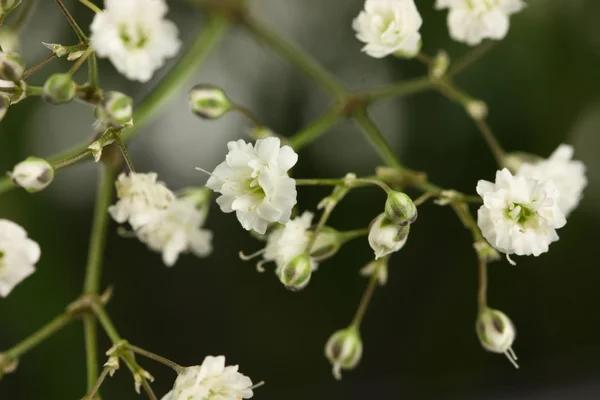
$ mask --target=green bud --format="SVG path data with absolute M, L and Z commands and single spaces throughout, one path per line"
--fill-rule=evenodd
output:
M 409 196 L 401 192 L 389 191 L 385 206 L 385 213 L 387 217 L 395 223 L 401 226 L 405 226 L 414 223 L 418 215 L 416 207 Z
M 10 97 L 5 94 L 0 92 L 0 121 L 3 119 L 7 112 L 8 108 L 10 104 Z
M 7 53 L 3 52 L 0 52 L 0 79 L 3 80 L 15 82 L 21 81 L 24 73 L 25 69 L 24 65 L 20 57 L 17 53 L 11 52 Z
M 11 178 L 15 184 L 22 187 L 26 190 L 31 193 L 40 191 L 47 187 L 52 181 L 54 177 L 54 169 L 50 163 L 44 159 L 33 157 L 29 157 L 24 161 L 16 165 L 10 175 Z
M 20 4 L 22 0 L 0 0 L 0 12 L 6 13 L 13 10 L 15 8 Z
M 43 87 L 43 99 L 48 103 L 57 105 L 69 103 L 74 99 L 76 92 L 76 86 L 70 74 L 62 73 L 54 74 L 47 79 Z
M 133 116 L 133 102 L 132 98 L 122 93 L 114 91 L 110 91 L 105 93 L 101 104 L 97 110 L 100 117 L 111 122 L 111 124 L 115 126 L 123 126 L 132 120 Z
M 343 244 L 343 237 L 338 231 L 330 227 L 324 226 L 319 233 L 311 250 L 311 254 L 310 255 L 314 260 L 319 262 L 331 257 L 336 254 Z M 310 235 L 313 235 L 312 231 Z
M 280 281 L 284 284 L 286 288 L 292 291 L 298 291 L 306 287 L 311 279 L 312 271 L 312 264 L 310 258 L 307 253 L 304 252 L 291 260 L 277 271 Z
M 341 369 L 350 370 L 356 367 L 360 361 L 363 351 L 363 344 L 359 333 L 356 328 L 351 327 L 335 332 L 329 339 L 325 348 L 325 354 L 327 358 L 333 366 L 333 374 L 336 379 L 341 380 Z
M 517 358 L 512 348 L 516 335 L 516 331 L 512 322 L 505 314 L 497 310 L 489 308 L 485 308 L 479 315 L 476 324 L 476 333 L 483 347 L 490 352 L 505 354 L 511 363 L 518 369 L 518 366 L 516 362 Z
M 199 84 L 192 88 L 189 93 L 189 102 L 192 112 L 198 116 L 205 119 L 218 119 L 231 110 L 233 107 L 232 103 L 222 89 L 216 86 L 208 84 Z

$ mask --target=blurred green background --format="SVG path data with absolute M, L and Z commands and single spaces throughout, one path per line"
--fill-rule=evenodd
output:
M 406 247 L 392 258 L 388 285 L 377 291 L 363 324 L 364 356 L 358 368 L 336 383 L 322 351 L 329 334 L 349 324 L 367 282 L 357 273 L 373 256 L 366 240 L 356 241 L 320 267 L 307 288 L 297 294 L 285 290 L 271 271 L 258 275 L 252 263 L 239 260 L 238 251 L 252 252 L 263 246 L 240 227 L 234 216 L 212 209 L 207 226 L 215 232 L 214 252 L 207 260 L 185 255 L 171 270 L 139 242 L 117 236 L 115 223 L 110 226 L 103 286 L 114 285 L 115 293 L 108 308 L 123 338 L 182 364 L 199 364 L 206 355 L 224 355 L 255 381 L 267 381 L 254 397 L 262 399 L 362 399 L 366 397 L 393 399 L 599 399 L 600 381 L 598 231 L 600 220 L 600 3 L 596 0 L 531 0 L 527 9 L 512 18 L 509 37 L 458 77 L 458 83 L 490 105 L 490 124 L 507 151 L 528 151 L 547 157 L 561 142 L 569 142 L 588 167 L 589 184 L 582 203 L 559 233 L 562 239 L 541 257 L 519 257 L 516 268 L 503 261 L 490 265 L 489 304 L 511 316 L 519 332 L 514 346 L 522 369 L 516 371 L 504 357 L 483 351 L 475 335 L 477 268 L 470 236 L 450 210 L 430 203 L 422 207 Z M 34 196 L 19 190 L 0 196 L 0 216 L 23 225 L 44 250 L 37 272 L 0 301 L 0 349 L 7 349 L 58 314 L 81 291 L 95 187 L 96 166 L 89 163 L 59 172 L 51 188 Z M 430 92 L 379 104 L 372 114 L 405 165 L 426 171 L 437 184 L 474 194 L 477 179 L 492 179 L 496 168 L 491 153 L 464 111 L 436 93 Z M 190 84 L 204 82 L 222 86 L 233 99 L 254 111 L 259 119 L 283 135 L 293 134 L 323 112 L 331 99 L 284 61 L 236 27 Z M 254 0 L 251 9 L 258 18 L 299 43 L 352 88 L 371 87 L 425 74 L 421 63 L 390 58 L 375 60 L 361 53 L 350 24 L 362 7 L 362 0 Z M 250 126 L 236 114 L 211 123 L 198 120 L 187 110 L 187 88 L 130 145 L 137 171 L 155 171 L 172 189 L 205 184 L 206 176 L 194 170 L 197 165 L 210 170 L 224 158 L 227 141 L 245 136 Z M 6 171 L 29 155 L 46 156 L 91 137 L 92 111 L 79 103 L 57 108 L 29 98 L 11 109 L 0 125 L 0 170 Z M 0 381 L 0 399 L 79 399 L 86 393 L 82 323 L 76 322 L 23 357 L 17 371 Z M 301 153 L 295 177 L 339 177 L 350 171 L 369 175 L 380 162 L 365 139 L 351 123 L 341 124 Z M 47 55 L 40 41 L 72 44 L 77 40 L 52 1 L 43 0 L 23 36 L 21 53 L 30 66 Z M 382 209 L 385 197 L 375 188 L 353 191 L 332 215 L 331 225 L 340 229 L 364 228 Z M 444 47 L 456 59 L 470 49 L 449 39 L 444 13 L 433 10 L 433 1 L 416 1 L 423 16 L 424 51 L 431 54 Z M 103 87 L 129 93 L 139 102 L 152 87 L 126 81 L 106 62 L 100 63 Z M 203 16 L 172 0 L 170 18 L 176 21 L 186 42 L 203 27 Z M 104 399 L 137 399 L 129 372 L 125 368 L 103 385 Z M 142 359 L 143 365 L 156 377 L 155 390 L 160 396 L 167 392 L 176 376 L 161 365 Z M 299 210 L 312 210 L 329 189 L 299 188 Z M 69 63 L 61 59 L 31 78 L 32 84 L 41 84 L 49 72 L 66 70 Z M 65 2 L 85 27 L 92 13 L 75 1 Z M 100 352 L 110 348 L 108 340 L 100 333 Z

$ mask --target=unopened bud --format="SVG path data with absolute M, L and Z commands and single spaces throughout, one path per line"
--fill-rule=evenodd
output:
M 370 277 L 375 275 L 380 285 L 383 286 L 387 283 L 388 277 L 388 262 L 387 258 L 381 258 L 371 262 L 363 267 L 359 272 L 361 276 Z
M 96 109 L 98 118 L 106 121 L 113 126 L 119 127 L 129 123 L 132 119 L 133 115 L 133 102 L 132 98 L 122 93 L 114 91 L 111 91 L 104 94 L 104 97 L 100 106 Z
M 10 11 L 17 7 L 21 2 L 23 0 L 0 0 L 0 12 L 1 12 L 5 13 Z
M 389 254 L 400 250 L 405 245 L 410 229 L 410 225 L 400 226 L 388 218 L 384 212 L 374 219 L 371 225 L 368 237 L 369 244 L 374 251 L 376 260 Z
M 474 247 L 477 253 L 479 258 L 485 262 L 488 263 L 499 260 L 500 256 L 499 252 L 494 248 L 484 239 L 474 242 Z
M 52 43 L 48 43 L 42 42 L 43 45 L 50 50 L 58 57 L 63 57 L 63 56 L 68 54 L 69 53 L 68 49 L 64 46 L 60 44 Z
M 483 347 L 490 352 L 504 354 L 517 369 L 519 364 L 516 363 L 517 357 L 512 349 L 512 345 L 515 339 L 516 331 L 512 322 L 505 314 L 497 310 L 487 308 L 479 314 L 476 324 L 476 331 L 479 339 Z
M 3 119 L 7 112 L 8 108 L 10 104 L 10 97 L 5 94 L 4 93 L 0 92 L 0 121 Z
M 506 154 L 503 160 L 503 166 L 508 169 L 514 174 L 518 173 L 519 170 L 523 164 L 536 164 L 543 160 L 542 158 L 536 155 L 524 152 L 514 152 Z
M 442 78 L 446 73 L 448 69 L 450 63 L 450 59 L 446 51 L 440 50 L 433 61 L 433 63 L 430 72 L 432 78 L 437 79 Z
M 24 161 L 16 165 L 10 175 L 14 183 L 24 188 L 29 192 L 36 192 L 44 189 L 52 182 L 54 175 L 54 169 L 50 163 L 44 159 L 33 157 L 29 157 Z
M 465 108 L 470 117 L 474 119 L 479 121 L 483 120 L 487 117 L 488 113 L 488 109 L 487 105 L 483 101 L 477 100 L 473 100 L 468 102 L 465 106 Z
M 25 70 L 24 65 L 20 57 L 17 53 L 11 52 L 0 52 L 0 79 L 3 80 L 15 82 L 21 81 Z
M 280 281 L 284 284 L 286 288 L 292 291 L 298 291 L 306 287 L 311 279 L 312 271 L 312 264 L 310 258 L 305 252 L 292 259 L 277 271 Z
M 57 105 L 69 103 L 74 99 L 76 92 L 76 86 L 70 74 L 64 73 L 59 73 L 51 76 L 47 79 L 43 87 L 43 99 L 48 103 Z
M 113 355 L 109 357 L 108 361 L 104 364 L 104 367 L 109 368 L 109 373 L 111 377 L 113 376 L 116 371 L 120 368 L 119 360 L 118 356 Z
M 415 205 L 409 196 L 402 192 L 390 191 L 385 204 L 385 213 L 388 218 L 397 224 L 403 226 L 414 223 L 418 215 L 416 206 Z
M 363 344 L 357 329 L 353 327 L 335 332 L 329 339 L 325 348 L 325 354 L 327 358 L 333 366 L 333 375 L 337 380 L 341 380 L 341 370 L 351 370 L 357 366 L 362 356 L 363 348 Z
M 216 86 L 207 84 L 199 84 L 192 88 L 189 93 L 189 102 L 192 112 L 198 116 L 205 119 L 217 119 L 221 117 L 232 109 L 232 103 L 222 89 Z
M 338 231 L 333 228 L 325 226 L 320 231 L 311 250 L 310 257 L 319 262 L 331 257 L 336 254 L 343 244 L 343 237 Z M 312 236 L 315 233 L 311 233 Z

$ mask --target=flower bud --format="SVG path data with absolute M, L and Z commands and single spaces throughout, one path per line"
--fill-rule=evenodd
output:
M 431 66 L 430 74 L 433 79 L 439 79 L 443 77 L 446 73 L 450 64 L 450 59 L 446 51 L 440 50 L 433 61 L 432 68 Z
M 325 348 L 325 354 L 327 358 L 333 366 L 333 375 L 337 380 L 341 380 L 341 370 L 351 370 L 357 366 L 362 356 L 363 348 L 363 344 L 357 329 L 350 326 L 349 328 L 335 332 L 329 339 Z
M 36 192 L 42 190 L 52 182 L 54 175 L 54 169 L 50 163 L 43 159 L 34 157 L 29 157 L 24 161 L 16 165 L 10 175 L 14 183 L 24 188 L 29 192 Z
M 487 308 L 479 314 L 476 324 L 476 331 L 479 339 L 483 347 L 490 352 L 506 354 L 505 355 L 517 369 L 518 367 L 516 362 L 517 358 L 511 347 L 515 339 L 516 333 L 513 323 L 505 314 L 497 310 Z
M 416 207 L 409 196 L 402 192 L 390 191 L 385 204 L 385 213 L 387 217 L 398 225 L 403 226 L 414 223 L 418 215 Z
M 4 52 L 0 52 L 0 79 L 3 80 L 15 82 L 21 81 L 25 70 L 24 65 L 20 57 L 17 53 L 11 52 L 8 53 Z
M 400 226 L 395 223 L 387 217 L 384 212 L 375 218 L 371 225 L 368 237 L 369 244 L 374 251 L 376 260 L 389 254 L 398 251 L 405 245 L 410 229 L 410 225 Z
M 307 286 L 311 278 L 313 268 L 311 263 L 310 258 L 306 252 L 305 252 L 295 257 L 294 258 L 277 271 L 280 280 L 289 290 L 296 291 L 300 290 Z
M 232 103 L 222 89 L 213 85 L 205 84 L 199 84 L 192 88 L 189 93 L 189 102 L 192 112 L 198 116 L 205 119 L 218 119 L 231 110 L 233 107 Z
M 132 98 L 122 93 L 114 91 L 105 92 L 101 105 L 97 109 L 100 118 L 108 121 L 113 125 L 119 127 L 124 125 L 131 121 L 133 117 L 133 102 Z
M 76 92 L 76 86 L 70 74 L 64 73 L 57 73 L 59 74 L 54 74 L 47 79 L 43 87 L 43 99 L 48 103 L 57 105 L 69 103 L 74 99 Z
M 310 256 L 316 261 L 319 262 L 331 257 L 336 254 L 343 244 L 343 239 L 340 232 L 330 227 L 324 226 L 319 233 L 311 250 Z
M 542 158 L 536 155 L 524 152 L 515 152 L 506 154 L 503 160 L 503 166 L 509 169 L 513 174 L 517 173 L 523 164 L 536 164 L 543 160 Z
M 10 11 L 17 7 L 21 2 L 23 0 L 0 0 L 0 13 L 5 13 Z
M 387 258 L 381 258 L 371 262 L 363 267 L 359 272 L 361 276 L 368 277 L 375 275 L 381 287 L 387 283 L 388 277 L 388 262 Z
M 4 93 L 0 92 L 0 121 L 3 119 L 6 114 L 7 111 L 10 104 L 10 98 L 6 95 Z
M 483 120 L 487 117 L 488 113 L 488 109 L 487 105 L 483 101 L 477 100 L 473 100 L 468 102 L 465 106 L 465 108 L 470 117 L 474 119 L 479 121 Z

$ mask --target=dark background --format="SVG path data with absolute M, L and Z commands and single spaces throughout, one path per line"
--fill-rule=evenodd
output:
M 600 370 L 598 264 L 600 112 L 600 2 L 593 0 L 538 0 L 512 19 L 510 36 L 458 78 L 458 83 L 490 105 L 490 124 L 507 151 L 529 151 L 546 157 L 563 141 L 575 146 L 576 157 L 586 162 L 590 182 L 580 207 L 572 214 L 549 253 L 536 257 L 519 257 L 515 268 L 503 260 L 490 266 L 489 304 L 510 315 L 519 332 L 514 346 L 521 368 L 517 372 L 503 356 L 487 353 L 480 347 L 474 331 L 477 283 L 476 260 L 470 237 L 450 209 L 430 204 L 423 206 L 406 247 L 391 259 L 389 283 L 376 293 L 363 324 L 364 356 L 357 370 L 345 373 L 342 383 L 334 381 L 322 350 L 329 335 L 350 323 L 367 281 L 357 273 L 373 256 L 366 240 L 356 241 L 320 267 L 307 288 L 296 294 L 285 290 L 271 271 L 258 275 L 252 263 L 239 260 L 238 251 L 252 252 L 263 246 L 240 227 L 235 217 L 213 207 L 207 225 L 215 232 L 214 252 L 207 260 L 185 255 L 171 270 L 139 242 L 119 237 L 111 222 L 102 286 L 115 285 L 114 297 L 108 307 L 121 335 L 135 344 L 186 365 L 199 364 L 206 355 L 224 355 L 255 381 L 266 380 L 254 397 L 262 399 L 362 399 L 368 396 L 389 399 L 591 399 L 600 397 Z M 60 313 L 81 292 L 94 195 L 96 166 L 90 163 L 61 171 L 48 191 L 34 195 L 16 191 L 0 196 L 0 216 L 23 225 L 44 250 L 36 273 L 0 302 L 0 349 L 7 349 Z M 433 92 L 379 104 L 372 114 L 405 164 L 426 171 L 437 184 L 474 194 L 477 179 L 492 179 L 496 168 L 492 156 L 475 127 L 460 108 Z M 243 30 L 234 29 L 192 83 L 206 82 L 219 85 L 276 131 L 286 135 L 296 132 L 325 110 L 331 99 L 263 45 L 257 45 Z M 257 17 L 298 42 L 352 88 L 370 87 L 424 74 L 421 63 L 396 59 L 375 60 L 361 53 L 350 24 L 363 5 L 360 0 L 257 0 L 252 9 Z M 130 145 L 138 171 L 157 171 L 172 189 L 204 184 L 206 177 L 192 168 L 198 165 L 210 170 L 224 158 L 226 141 L 245 136 L 249 125 L 235 114 L 210 124 L 196 119 L 188 112 L 185 89 Z M 91 137 L 92 112 L 82 104 L 54 107 L 32 98 L 12 108 L 0 126 L 0 169 L 7 170 L 30 154 L 45 156 Z M 85 393 L 85 365 L 82 326 L 78 321 L 23 357 L 18 370 L 0 381 L 0 399 L 80 399 Z M 350 171 L 369 175 L 380 162 L 355 126 L 346 122 L 300 153 L 296 177 L 339 177 Z M 48 54 L 38 42 L 75 43 L 75 38 L 52 1 L 43 1 L 22 39 L 23 56 L 31 66 Z M 376 188 L 353 191 L 332 215 L 331 225 L 340 229 L 363 228 L 383 207 L 384 197 Z M 424 51 L 431 54 L 443 47 L 456 59 L 470 49 L 449 39 L 443 12 L 433 11 L 433 1 L 416 1 L 423 16 Z M 103 87 L 125 91 L 140 101 L 153 84 L 141 85 L 120 78 L 108 62 L 100 63 Z M 186 42 L 203 26 L 203 17 L 173 0 L 170 17 L 177 22 Z M 101 389 L 105 399 L 137 399 L 129 372 L 124 367 Z M 155 389 L 161 397 L 173 383 L 174 373 L 151 360 L 141 362 L 156 378 Z M 299 210 L 312 210 L 329 189 L 299 188 Z M 30 83 L 41 84 L 49 71 L 67 71 L 68 63 L 62 59 L 33 77 Z M 66 3 L 85 27 L 92 13 L 73 0 Z M 99 333 L 101 354 L 111 346 L 103 333 Z

